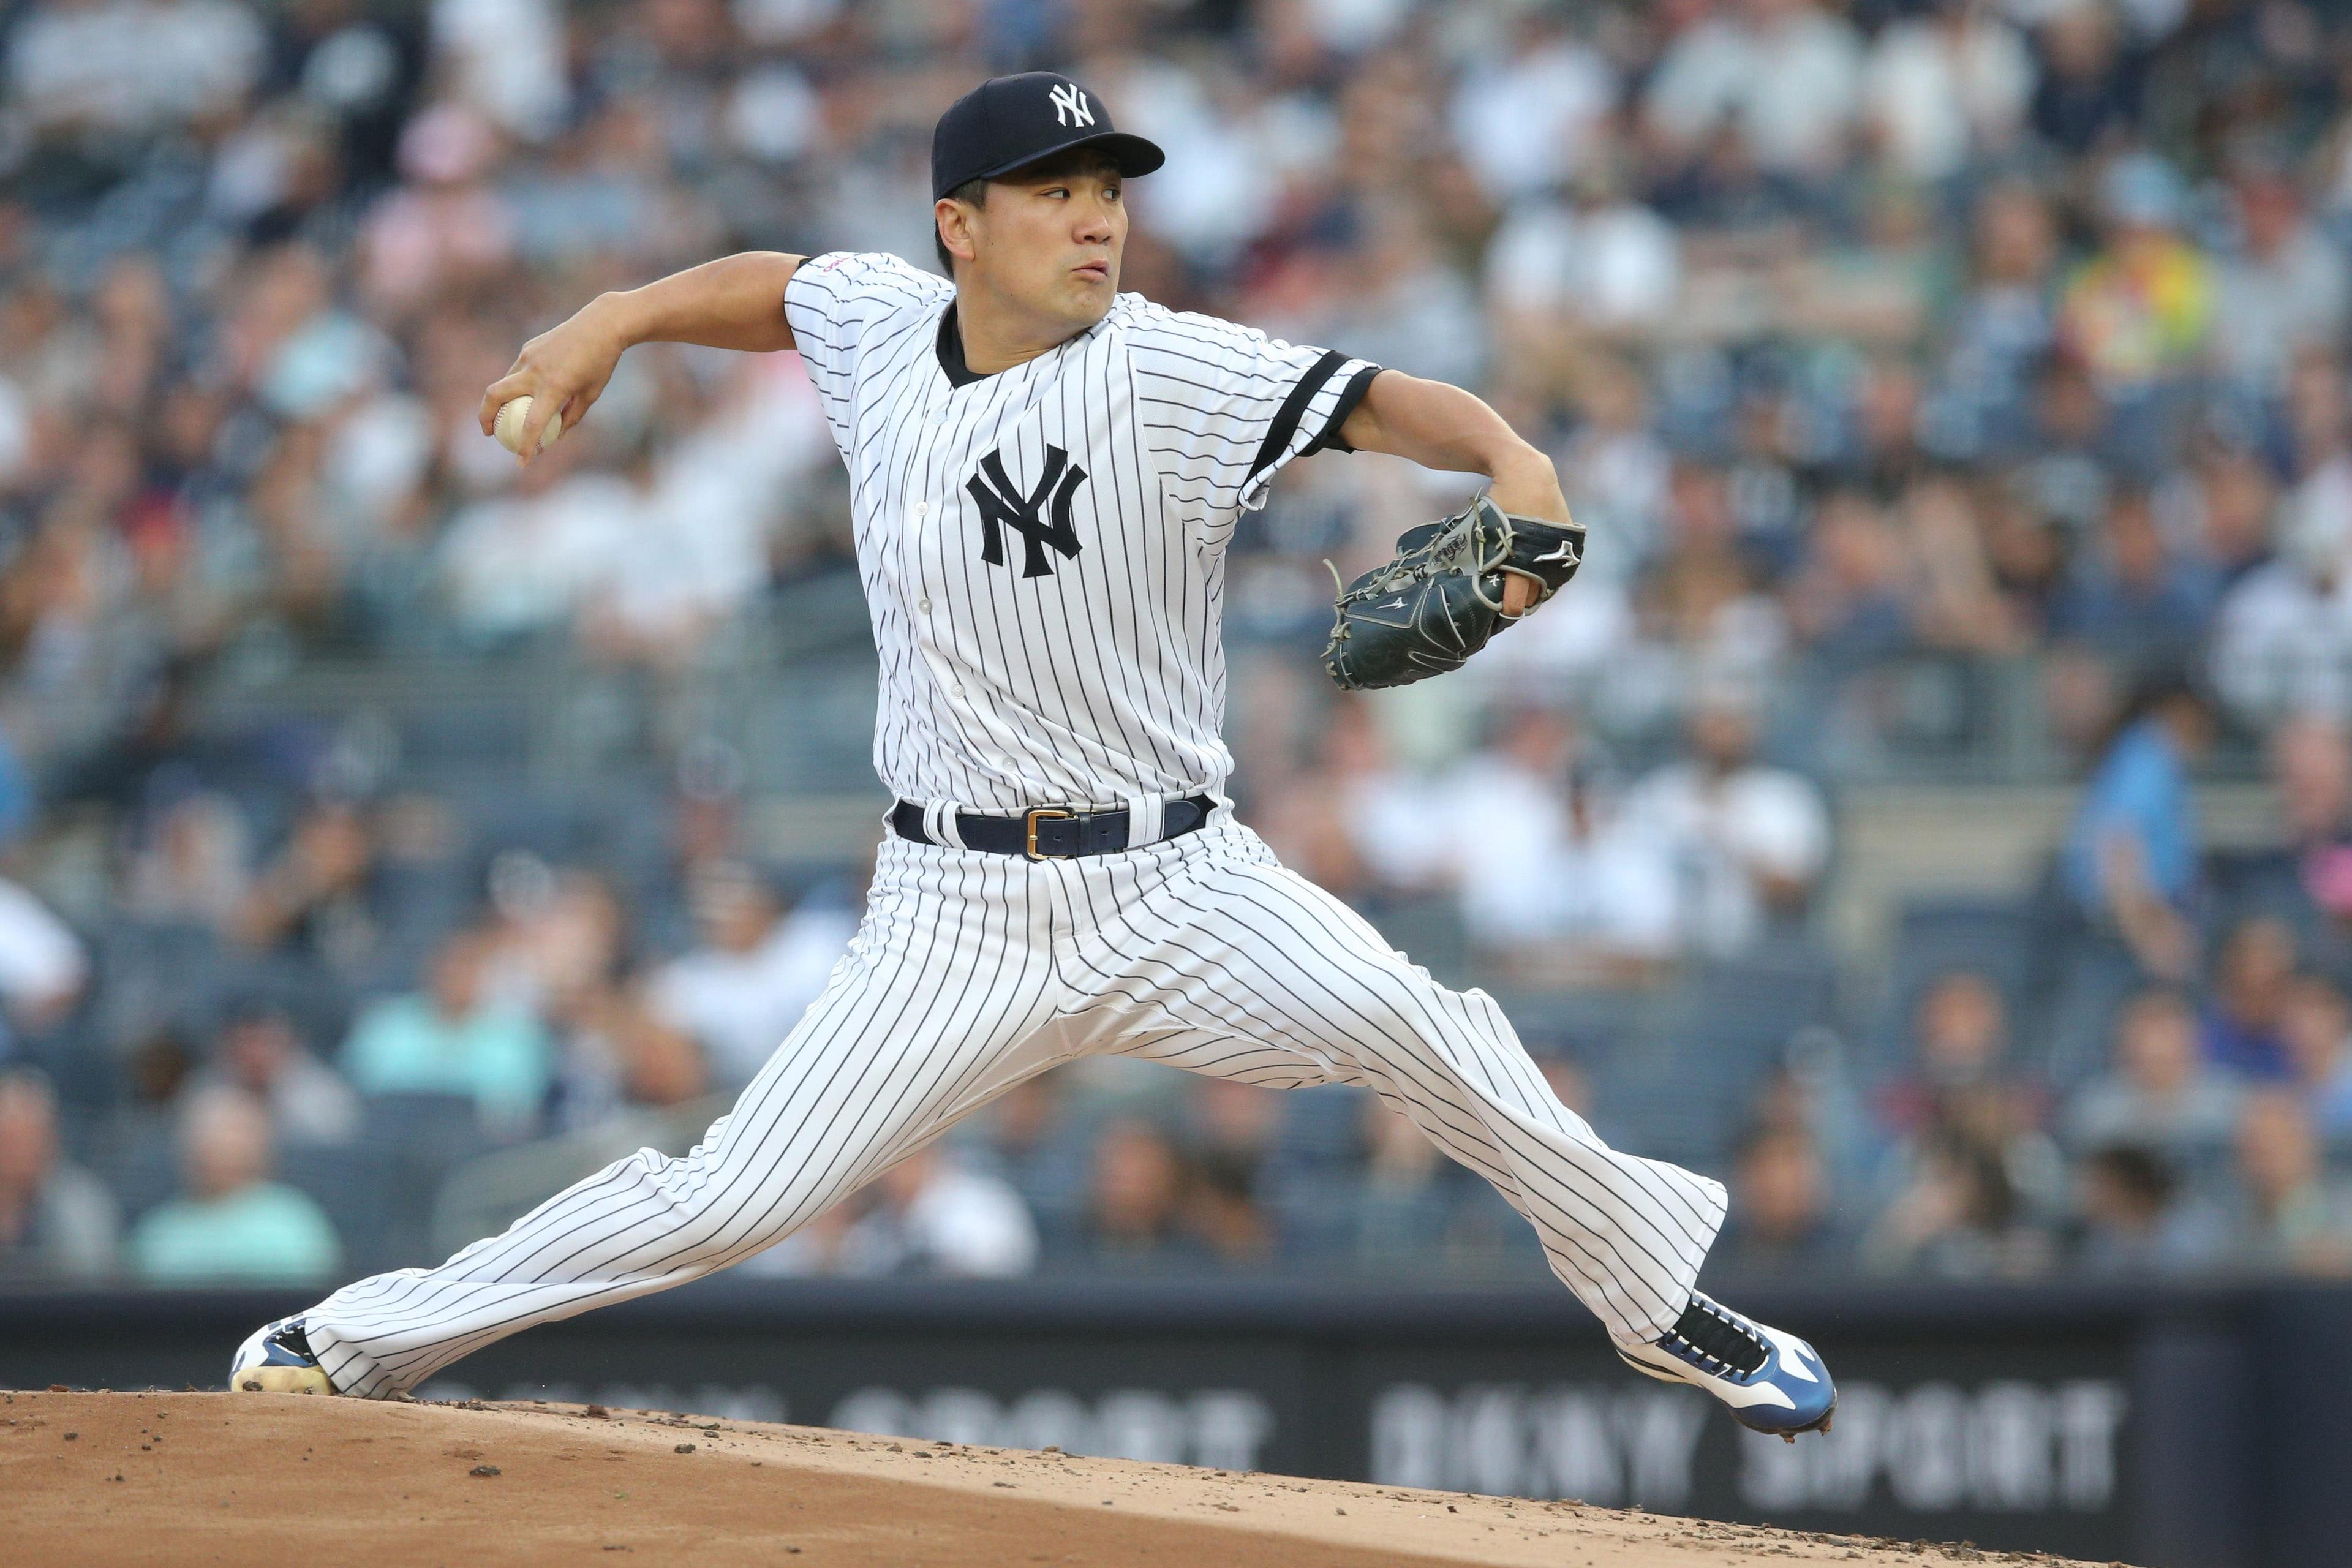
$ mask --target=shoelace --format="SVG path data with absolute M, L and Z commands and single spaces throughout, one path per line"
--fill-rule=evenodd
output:
M 1748 1376 L 1761 1369 L 1769 1361 L 1769 1350 L 1762 1339 L 1723 1310 L 1695 1297 L 1667 1337 L 1678 1340 L 1700 1356 L 1730 1372 Z

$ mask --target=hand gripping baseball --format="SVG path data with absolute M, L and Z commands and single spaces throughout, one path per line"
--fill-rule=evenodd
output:
M 1573 576 L 1581 562 L 1586 531 L 1573 523 L 1556 524 L 1507 513 L 1483 494 L 1453 518 L 1411 529 L 1399 538 L 1397 558 L 1343 586 L 1335 605 L 1335 624 L 1323 655 L 1327 669 L 1339 686 L 1349 689 L 1392 688 L 1457 668 L 1517 617 L 1505 611 L 1507 574 L 1528 578 L 1535 588 L 1534 605 L 1541 604 Z
M 541 449 L 549 422 L 559 415 L 565 431 L 577 426 L 605 388 L 627 343 L 598 300 L 525 344 L 508 374 L 485 390 L 478 419 L 485 436 L 497 435 L 498 412 L 515 398 L 528 397 L 532 401 L 520 432 L 513 432 L 513 447 L 526 463 Z

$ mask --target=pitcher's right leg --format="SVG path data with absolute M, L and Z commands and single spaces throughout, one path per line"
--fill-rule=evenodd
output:
M 1025 862 L 890 839 L 882 846 L 866 916 L 826 989 L 730 1112 L 682 1159 L 642 1150 L 545 1202 L 498 1236 L 476 1242 L 436 1268 L 405 1269 L 354 1282 L 298 1317 L 293 1337 L 257 1333 L 232 1368 L 232 1386 L 289 1387 L 301 1380 L 263 1372 L 262 1360 L 308 1354 L 338 1393 L 375 1398 L 406 1391 L 462 1356 L 524 1328 L 688 1282 L 769 1247 L 993 1095 L 1058 1058 L 1048 1024 L 1058 1000 L 1049 959 L 1046 903 Z

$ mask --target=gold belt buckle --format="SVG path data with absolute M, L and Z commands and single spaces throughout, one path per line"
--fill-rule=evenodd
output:
M 1077 814 L 1068 810 L 1057 808 L 1035 808 L 1024 813 L 1025 829 L 1025 858 L 1033 862 L 1051 858 L 1074 858 L 1076 854 L 1057 857 L 1040 854 L 1037 844 L 1038 826 L 1041 820 L 1074 819 Z

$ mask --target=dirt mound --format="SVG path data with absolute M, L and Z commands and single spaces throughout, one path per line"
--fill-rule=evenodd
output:
M 545 1563 L 598 1561 L 803 1564 L 1232 1564 L 1238 1568 L 1370 1568 L 1375 1564 L 1592 1564 L 1592 1568 L 1845 1563 L 2028 1562 L 2054 1568 L 2056 1560 L 1757 1530 L 1612 1510 L 854 1436 L 826 1431 L 578 1406 L 401 1404 L 204 1394 L 50 1393 L 0 1394 L 0 1496 L 7 1500 L 9 1562 L 26 1564 Z

